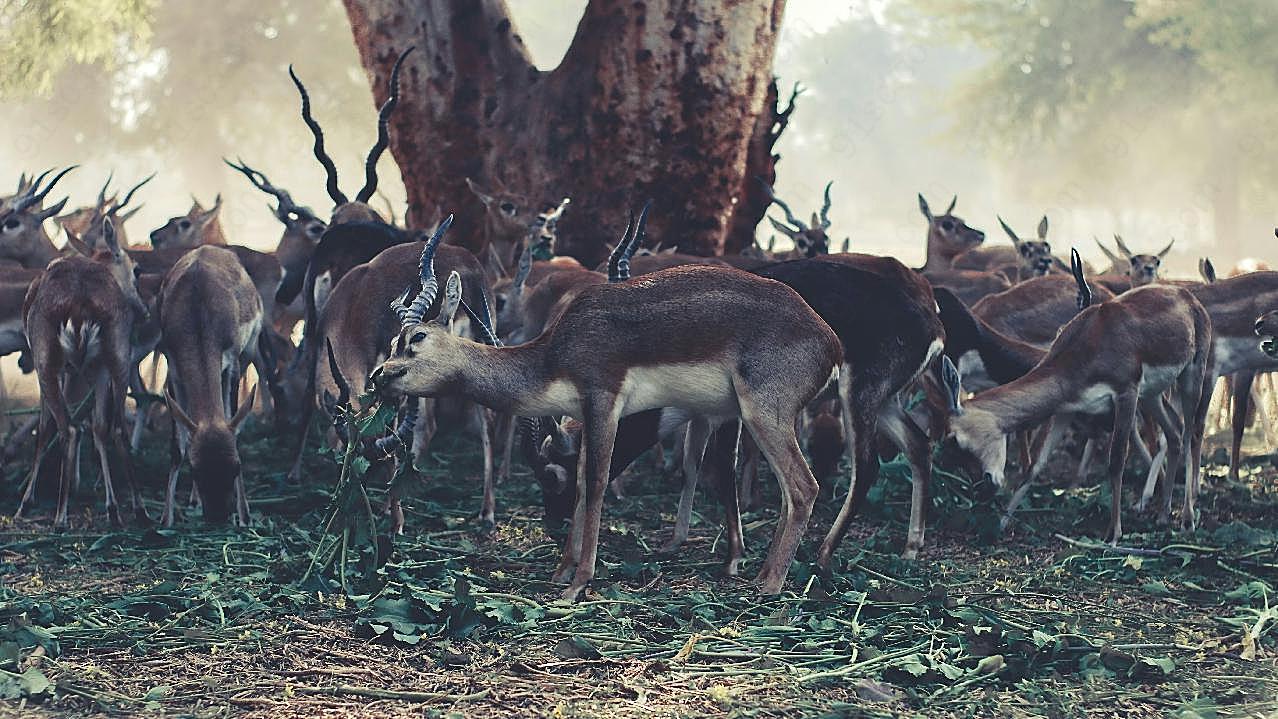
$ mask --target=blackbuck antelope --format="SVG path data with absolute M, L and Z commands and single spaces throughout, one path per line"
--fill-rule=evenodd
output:
M 1000 269 L 1012 282 L 1020 282 L 1035 277 L 1046 275 L 1053 269 L 1057 262 L 1052 253 L 1050 244 L 1046 238 L 1049 226 L 1047 217 L 1043 216 L 1037 227 L 1037 238 L 1032 240 L 1022 240 L 1001 217 L 997 218 L 1000 225 L 1012 242 L 1019 258 L 1016 264 Z
M 325 171 L 327 192 L 334 205 L 330 225 L 354 221 L 370 221 L 383 223 L 384 219 L 368 204 L 378 188 L 377 164 L 382 154 L 389 145 L 389 120 L 399 100 L 399 78 L 402 65 L 406 57 L 415 48 L 409 47 L 399 55 L 390 73 L 388 98 L 378 112 L 378 136 L 365 161 L 365 183 L 352 201 L 340 190 L 336 166 L 325 150 L 323 132 L 321 127 L 311 114 L 310 97 L 305 87 L 290 65 L 288 71 L 301 99 L 301 117 L 312 133 L 314 139 L 313 154 Z
M 986 296 L 971 306 L 972 313 L 1003 335 L 1045 348 L 1053 342 L 1061 328 L 1078 314 L 1076 280 L 1069 275 L 1057 275 L 1053 274 L 1026 280 L 1002 292 Z M 1114 294 L 1104 287 L 1093 286 L 1091 290 L 1094 301 L 1103 302 L 1113 298 Z
M 285 228 L 276 246 L 274 254 L 282 269 L 283 277 L 278 291 L 275 316 L 269 319 L 280 334 L 288 336 L 296 323 L 304 317 L 305 308 L 299 291 L 304 281 L 309 262 L 327 226 L 311 208 L 295 203 L 289 192 L 272 184 L 264 174 L 248 166 L 241 160 L 235 163 L 223 158 L 225 164 L 244 175 L 257 189 L 275 198 L 276 204 L 267 207 Z
M 994 248 L 981 255 L 972 255 L 969 260 L 980 260 L 979 266 L 966 265 L 960 269 L 956 263 L 957 258 L 980 248 L 985 239 L 985 232 L 969 227 L 963 219 L 953 214 L 957 199 L 956 195 L 942 215 L 934 215 L 924 197 L 919 193 L 918 198 L 919 209 L 929 224 L 926 241 L 926 259 L 922 270 L 926 273 L 954 269 L 986 270 L 991 266 L 1003 266 L 1016 263 L 1018 259 L 1016 253 L 1009 248 Z
M 130 334 L 136 319 L 147 315 L 136 287 L 131 259 L 117 243 L 110 218 L 104 220 L 104 249 L 93 252 L 74 235 L 67 235 L 71 245 L 84 254 L 56 259 L 28 291 L 23 311 L 25 333 L 31 348 L 41 395 L 41 418 L 37 440 L 37 455 L 17 514 L 21 515 L 33 495 L 44 457 L 44 446 L 51 442 L 62 449 L 59 491 L 54 526 L 61 528 L 67 525 L 67 507 L 74 477 L 78 477 L 78 452 L 81 415 L 72 408 L 89 406 L 90 424 L 102 471 L 106 509 L 112 523 L 121 524 L 113 477 L 123 477 L 136 513 L 145 514 L 138 503 L 124 433 L 124 405 L 131 362 Z
M 572 200 L 566 197 L 549 207 L 502 187 L 484 188 L 470 178 L 466 178 L 467 188 L 485 206 L 483 252 L 496 260 L 492 276 L 494 281 L 505 275 L 515 266 L 524 247 L 530 247 L 534 261 L 547 261 L 556 256 L 557 224 Z
M 173 419 L 173 447 L 163 520 L 165 527 L 173 524 L 178 473 L 184 459 L 189 459 L 194 486 L 198 490 L 206 522 L 226 522 L 233 508 L 240 524 L 248 524 L 249 511 L 235 435 L 252 407 L 256 388 L 250 391 L 248 401 L 237 408 L 238 390 L 244 369 L 257 358 L 259 337 L 264 320 L 260 295 L 233 251 L 209 245 L 197 248 L 184 255 L 165 276 L 158 302 L 161 335 L 160 348 L 169 364 L 165 396 Z
M 1094 240 L 1111 261 L 1111 270 L 1096 277 L 1094 281 L 1105 286 L 1114 292 L 1122 292 L 1133 287 L 1139 287 L 1159 281 L 1161 264 L 1174 245 L 1175 239 L 1156 254 L 1133 253 L 1127 246 L 1121 236 L 1115 233 L 1113 237 L 1123 257 L 1117 257 L 1098 240 Z
M 831 207 L 830 190 L 833 182 L 827 183 L 824 190 L 822 207 L 819 214 L 815 212 L 811 215 L 810 225 L 799 219 L 786 204 L 775 193 L 772 187 L 761 178 L 756 178 L 766 191 L 772 203 L 781 208 L 786 217 L 786 222 L 781 222 L 768 215 L 767 219 L 774 228 L 791 239 L 794 244 L 794 249 L 775 258 L 782 260 L 788 259 L 809 258 L 830 253 L 828 231 L 831 224 L 828 214 Z
M 83 207 L 56 219 L 59 225 L 77 235 L 85 245 L 95 251 L 102 248 L 103 219 L 111 218 L 117 243 L 126 248 L 130 246 L 124 223 L 141 209 L 141 204 L 124 213 L 131 202 L 135 193 L 155 177 L 154 172 L 129 189 L 121 201 L 116 195 L 108 198 L 107 194 L 113 175 L 109 177 L 100 191 L 95 205 Z
M 58 213 L 66 204 L 65 198 L 47 208 L 42 207 L 44 200 L 59 180 L 76 167 L 72 166 L 61 171 L 44 185 L 44 181 L 53 170 L 46 171 L 27 184 L 25 191 L 9 198 L 0 209 L 0 259 L 15 262 L 26 268 L 43 270 L 51 261 L 63 254 L 52 242 L 44 227 L 44 222 Z
M 553 580 L 571 581 L 564 598 L 575 599 L 593 577 L 603 503 L 619 419 L 647 410 L 668 406 L 719 419 L 742 418 L 769 460 L 782 487 L 783 508 L 773 545 L 757 579 L 765 593 L 779 592 L 808 521 L 817 489 L 795 436 L 795 421 L 805 404 L 835 375 L 843 359 L 838 339 L 792 289 L 733 269 L 687 266 L 584 290 L 540 336 L 522 345 L 496 348 L 454 336 L 446 330 L 447 317 L 405 327 L 392 343 L 390 356 L 369 378 L 384 396 L 461 396 L 498 410 L 525 417 L 569 415 L 583 422 L 583 460 L 578 469 L 579 494 L 571 533 Z M 433 266 L 424 262 L 418 303 L 432 304 L 439 287 Z
M 964 462 L 986 480 L 1004 487 L 1008 434 L 1031 428 L 1059 414 L 1109 415 L 1112 419 L 1108 467 L 1112 497 L 1108 538 L 1116 543 L 1121 536 L 1121 484 L 1138 405 L 1152 414 L 1168 440 L 1168 456 L 1173 457 L 1163 487 L 1163 517 L 1170 517 L 1173 477 L 1183 473 L 1185 490 L 1182 525 L 1193 526 L 1203 427 L 1213 371 L 1212 323 L 1208 313 L 1187 289 L 1175 287 L 1151 286 L 1130 291 L 1108 301 L 1086 307 L 1062 329 L 1041 362 L 1022 377 L 962 402 L 961 380 L 954 365 L 946 358 L 942 373 L 951 411 L 950 436 Z M 1170 389 L 1177 396 L 1180 413 L 1168 412 L 1161 395 Z
M 218 193 L 212 207 L 205 209 L 197 198 L 192 197 L 192 204 L 186 214 L 170 218 L 164 225 L 150 233 L 150 244 L 156 250 L 171 249 L 191 249 L 203 245 L 215 245 L 224 246 L 228 244 L 220 223 L 219 217 L 222 206 L 222 198 Z

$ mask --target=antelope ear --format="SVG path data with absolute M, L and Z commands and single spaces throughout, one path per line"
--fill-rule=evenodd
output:
M 1174 244 L 1175 240 L 1173 238 L 1166 247 L 1161 251 L 1157 255 L 1160 260 L 1165 259 L 1166 256 L 1172 248 Z
M 470 178 L 466 176 L 465 181 L 470 191 L 486 206 L 492 204 L 495 200 L 495 198 L 483 192 L 475 182 Z
M 195 424 L 190 418 L 182 409 L 172 394 L 170 388 L 166 386 L 165 391 L 166 404 L 175 420 L 190 432 L 194 432 L 196 428 Z
M 1015 233 L 1000 216 L 996 215 L 997 220 L 1002 228 L 1009 237 L 1015 247 L 1019 248 L 1021 241 L 1019 237 Z
M 946 210 L 945 214 L 948 215 L 952 214 L 957 202 L 957 195 L 954 195 L 949 205 Z
M 1217 280 L 1216 272 L 1213 264 L 1209 258 L 1201 258 L 1199 262 L 1199 272 L 1204 281 L 1209 284 L 1215 283 Z
M 513 284 L 513 288 L 515 292 L 522 292 L 531 270 L 531 248 L 526 244 L 519 258 L 518 267 Z
M 219 214 L 222 207 L 222 198 L 220 193 L 216 196 L 214 205 L 209 210 L 202 212 L 198 220 L 198 224 L 205 226 L 215 219 Z
M 1045 214 L 1040 221 L 1037 229 L 1037 233 L 1040 240 L 1045 240 L 1048 230 L 1048 219 Z
M 850 252 L 850 237 L 846 237 L 842 244 L 842 253 L 846 254 Z
M 948 356 L 943 355 L 941 365 L 942 382 L 947 394 L 951 414 L 956 416 L 962 415 L 964 411 L 961 402 L 962 387 L 959 373 L 955 365 Z
M 1119 233 L 1114 233 L 1114 238 L 1118 248 L 1125 258 L 1130 260 L 1133 256 L 1133 254 L 1127 246 Z
M 918 195 L 918 204 L 920 211 L 929 222 L 932 222 L 933 216 L 927 202 L 920 192 Z
M 250 413 L 254 404 L 258 387 L 255 383 L 250 390 L 247 399 L 238 409 L 236 413 L 231 419 L 229 423 L 232 432 L 238 432 L 240 426 Z
M 114 257 L 118 258 L 122 255 L 122 251 L 118 241 L 114 223 L 109 217 L 103 218 L 103 241 Z
M 784 234 L 793 240 L 797 238 L 800 233 L 793 229 L 769 216 L 766 216 L 768 220 L 776 230 Z
M 455 314 L 461 302 L 462 296 L 461 280 L 458 272 L 455 270 L 450 273 L 445 286 L 445 296 L 436 320 L 440 324 L 446 327 L 451 326 Z
M 93 253 L 90 249 L 77 234 L 64 224 L 63 228 L 67 237 L 68 243 L 77 253 L 86 257 L 91 257 Z

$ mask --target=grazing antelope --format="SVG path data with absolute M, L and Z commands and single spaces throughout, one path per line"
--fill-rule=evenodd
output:
M 563 597 L 574 600 L 593 578 L 603 502 L 619 419 L 649 409 L 672 407 L 724 419 L 740 417 L 755 437 L 782 485 L 783 508 L 774 542 L 757 580 L 765 593 L 779 592 L 810 515 L 817 488 L 800 450 L 794 427 L 802 408 L 836 372 L 842 361 L 838 338 L 789 287 L 729 268 L 684 266 L 623 282 L 586 288 L 537 338 L 522 345 L 494 348 L 449 334 L 444 313 L 431 322 L 419 321 L 439 290 L 434 268 L 426 260 L 421 275 L 422 290 L 414 304 L 422 306 L 392 343 L 390 355 L 369 378 L 384 396 L 461 396 L 501 411 L 528 417 L 569 415 L 583 422 L 583 460 L 578 467 L 578 483 L 583 489 L 576 504 L 571 534 L 553 580 L 571 582 Z
M 407 55 L 415 48 L 409 47 L 399 55 L 390 73 L 388 98 L 378 112 L 378 136 L 365 161 L 365 182 L 352 202 L 339 188 L 336 166 L 325 150 L 323 130 L 310 113 L 310 97 L 305 87 L 290 64 L 288 71 L 301 99 L 301 116 L 314 137 L 313 154 L 325 171 L 327 192 L 334 205 L 330 226 L 353 221 L 367 221 L 384 223 L 384 219 L 368 204 L 377 189 L 378 179 L 376 167 L 380 157 L 389 144 L 389 120 L 399 100 L 399 77 L 402 65 Z
M 140 205 L 127 212 L 122 211 L 130 205 L 135 192 L 155 178 L 155 172 L 128 190 L 123 200 L 119 200 L 117 195 L 107 199 L 106 195 L 113 176 L 109 176 L 102 188 L 94 206 L 87 206 L 57 218 L 58 224 L 76 234 L 86 246 L 95 251 L 102 248 L 103 219 L 108 217 L 112 220 L 117 242 L 123 247 L 129 247 L 128 235 L 125 231 L 124 223 L 142 209 Z
M 203 245 L 214 245 L 223 246 L 228 245 L 218 217 L 222 206 L 222 199 L 219 192 L 212 207 L 206 210 L 196 198 L 192 197 L 192 205 L 186 214 L 170 218 L 166 224 L 150 233 L 150 243 L 155 250 L 173 249 L 191 249 Z
M 33 179 L 24 191 L 8 199 L 0 210 L 0 259 L 16 262 L 25 268 L 43 270 L 49 263 L 64 253 L 54 246 L 44 228 L 44 222 L 58 213 L 65 206 L 66 198 L 47 208 L 42 207 L 43 201 L 59 180 L 77 166 L 72 166 L 63 170 L 52 178 L 47 185 L 41 186 L 52 170 L 47 171 Z
M 1072 276 L 1052 274 L 1029 279 L 999 293 L 986 296 L 971 306 L 972 313 L 1003 335 L 1045 348 L 1054 341 L 1060 329 L 1078 313 L 1076 281 Z M 1103 302 L 1113 298 L 1114 294 L 1104 287 L 1091 287 L 1094 301 Z
M 823 195 L 824 199 L 820 213 L 812 213 L 810 225 L 805 223 L 794 215 L 790 208 L 776 195 L 772 187 L 760 178 L 756 178 L 766 191 L 772 203 L 781 208 L 785 214 L 787 224 L 779 221 L 768 215 L 767 219 L 774 228 L 791 239 L 795 246 L 791 252 L 783 253 L 775 258 L 782 260 L 788 259 L 809 258 L 829 253 L 829 238 L 826 232 L 832 224 L 827 214 L 831 207 L 830 190 L 833 182 L 827 183 Z
M 1056 260 L 1046 239 L 1048 228 L 1048 218 L 1044 215 L 1037 227 L 1037 240 L 1022 240 L 1001 217 L 997 217 L 999 224 L 1011 240 L 1019 258 L 1019 263 L 1002 269 L 1011 281 L 1018 283 L 1031 278 L 1046 275 L 1056 265 Z
M 242 160 L 235 163 L 223 158 L 224 163 L 244 175 L 257 189 L 274 197 L 277 204 L 267 207 L 285 227 L 274 252 L 284 274 L 278 291 L 275 317 L 270 318 L 277 332 L 285 336 L 291 334 L 292 327 L 303 318 L 305 310 L 299 292 L 304 281 L 308 264 L 327 226 L 310 207 L 295 203 L 289 192 L 272 184 L 264 174 L 244 164 Z
M 56 259 L 29 288 L 24 306 L 24 328 L 32 353 L 41 395 L 41 419 L 37 440 L 37 456 L 17 515 L 21 514 L 32 497 L 41 466 L 45 444 L 51 439 L 63 449 L 58 504 L 53 525 L 59 529 L 67 525 L 67 505 L 77 465 L 80 416 L 72 408 L 91 399 L 90 424 L 102 471 L 107 512 L 112 524 L 121 524 L 113 477 L 123 476 L 136 513 L 145 514 L 138 503 L 132 475 L 132 464 L 124 439 L 124 404 L 131 358 L 130 335 L 135 319 L 147 316 L 135 283 L 132 262 L 116 241 L 112 221 L 107 218 L 103 233 L 104 249 L 92 253 L 75 235 L 67 235 L 71 245 L 83 254 Z
M 1086 307 L 1063 327 L 1042 361 L 1022 377 L 962 402 L 959 373 L 946 357 L 942 377 L 951 408 L 950 437 L 966 464 L 1000 488 L 1004 486 L 1008 434 L 1033 427 L 1060 413 L 1111 416 L 1113 420 L 1109 446 L 1111 514 L 1108 538 L 1115 543 L 1121 536 L 1121 481 L 1138 405 L 1143 405 L 1153 414 L 1167 438 L 1173 468 L 1163 486 L 1163 517 L 1170 517 L 1172 477 L 1183 469 L 1185 496 L 1182 525 L 1192 526 L 1207 393 L 1214 371 L 1211 320 L 1203 306 L 1184 288 L 1154 285 L 1130 291 L 1108 301 Z M 1178 396 L 1180 414 L 1167 412 L 1160 395 L 1170 389 Z
M 174 422 L 173 450 L 163 518 L 164 526 L 173 526 L 178 473 L 183 460 L 189 458 L 194 486 L 199 492 L 206 522 L 225 523 L 233 508 L 241 525 L 248 524 L 248 503 L 243 483 L 236 439 L 237 430 L 250 411 L 257 388 L 250 391 L 247 403 L 235 408 L 242 371 L 256 358 L 263 317 L 261 298 L 236 255 L 226 248 L 206 245 L 186 253 L 165 276 L 157 303 L 161 333 L 160 347 L 169 366 L 165 396 Z

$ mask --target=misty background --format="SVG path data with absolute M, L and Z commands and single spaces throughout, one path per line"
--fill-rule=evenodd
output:
M 1177 239 L 1168 262 L 1174 275 L 1193 276 L 1199 256 L 1211 256 L 1223 275 L 1239 258 L 1274 254 L 1273 149 L 1269 130 L 1278 46 L 1278 5 L 1268 0 L 1240 0 L 1227 4 L 1180 0 L 788 0 L 774 69 L 784 102 L 795 82 L 805 89 L 779 146 L 778 193 L 804 218 L 819 207 L 825 182 L 834 181 L 831 236 L 836 247 L 847 236 L 854 250 L 897 255 L 911 265 L 922 264 L 924 230 L 915 195 L 921 191 L 937 210 L 958 194 L 957 214 L 987 232 L 987 243 L 1004 243 L 996 212 L 1024 236 L 1047 214 L 1052 245 L 1061 254 L 1072 244 L 1097 265 L 1106 265 L 1091 239 L 1119 232 L 1134 251 L 1153 251 Z M 286 69 L 291 62 L 308 88 L 345 188 L 359 186 L 364 157 L 375 138 L 375 109 L 340 0 L 225 0 L 221 2 L 119 0 L 110 14 L 93 2 L 93 14 L 53 24 L 11 4 L 0 15 L 0 88 L 7 110 L 0 122 L 0 193 L 10 192 L 20 174 L 78 162 L 82 167 L 59 184 L 73 207 L 91 203 L 110 171 L 124 189 L 156 170 L 159 175 L 134 199 L 146 205 L 127 227 L 133 243 L 191 205 L 193 193 L 208 207 L 219 192 L 225 198 L 222 219 L 229 242 L 273 249 L 282 228 L 266 208 L 268 198 L 220 161 L 241 158 L 325 217 L 330 207 Z M 539 67 L 554 68 L 569 44 L 587 0 L 509 0 L 515 23 Z M 380 164 L 382 194 L 402 219 L 403 189 L 389 152 Z M 26 42 L 60 47 L 67 57 L 30 67 L 15 64 Z M 773 233 L 765 221 L 758 231 L 763 243 Z

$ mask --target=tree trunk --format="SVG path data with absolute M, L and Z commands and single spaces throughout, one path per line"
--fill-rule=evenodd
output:
M 711 254 L 722 251 L 728 230 L 737 222 L 734 202 L 745 189 L 749 150 L 764 105 L 784 0 L 591 0 L 562 63 L 552 71 L 537 71 L 501 0 L 344 0 L 361 59 L 373 82 L 375 101 L 384 101 L 389 69 L 402 48 L 417 46 L 403 68 L 400 105 L 392 122 L 390 147 L 404 177 L 412 225 L 427 226 L 449 211 L 458 213 L 452 240 L 479 251 L 483 245 L 483 207 L 467 188 L 465 179 L 525 196 L 538 205 L 552 205 L 565 195 L 574 200 L 560 223 L 560 251 L 590 263 L 598 262 L 621 234 L 628 211 L 653 198 L 649 233 L 653 243 L 676 244 L 684 251 Z

